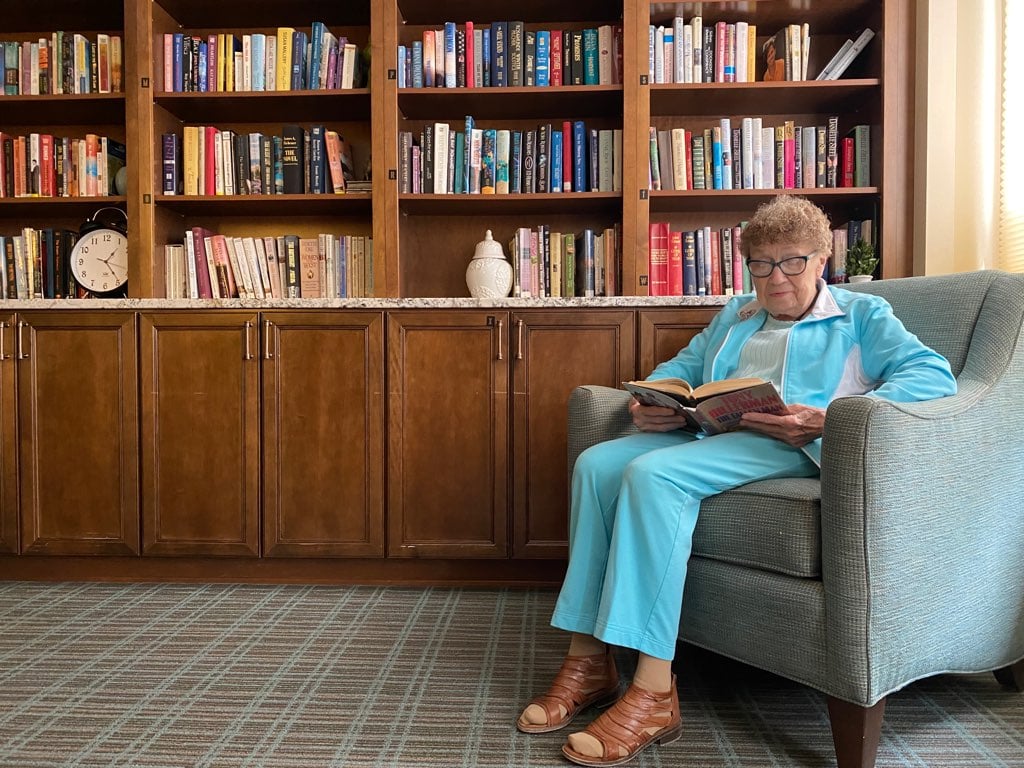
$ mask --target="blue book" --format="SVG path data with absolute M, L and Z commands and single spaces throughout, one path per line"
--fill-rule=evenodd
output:
M 290 85 L 292 90 L 302 90 L 305 88 L 304 75 L 306 68 L 306 54 L 307 36 L 305 32 L 301 31 L 296 31 L 293 37 L 293 50 Z
M 589 163 L 590 183 L 589 188 L 591 192 L 599 192 L 599 135 L 597 129 L 590 129 L 589 146 Z
M 470 115 L 465 115 L 465 129 L 463 166 L 463 182 L 462 189 L 467 194 L 473 192 L 473 185 L 471 184 L 472 156 L 472 133 L 474 126 L 474 118 Z
M 550 173 L 549 186 L 551 192 L 562 192 L 563 164 L 563 133 L 555 128 L 550 135 Z
M 338 247 L 336 253 L 336 260 L 337 266 L 340 298 L 348 298 L 348 252 L 347 245 L 348 239 L 345 235 L 338 238 Z
M 535 71 L 535 85 L 541 87 L 547 87 L 550 83 L 549 79 L 550 65 L 550 32 L 540 30 L 536 32 Z
M 325 130 L 323 125 L 313 125 L 310 130 L 310 153 L 309 157 L 310 193 L 324 193 L 326 189 L 325 184 L 326 160 L 325 143 Z
M 481 166 L 481 194 L 495 194 L 496 168 L 496 129 L 484 129 L 482 139 Z
M 274 194 L 284 194 L 283 156 L 283 136 L 273 135 L 272 140 L 273 183 Z
M 713 174 L 713 189 L 719 190 L 723 188 L 723 150 L 720 129 L 716 128 L 712 130 L 712 152 Z
M 487 28 L 482 29 L 481 44 L 481 51 L 480 55 L 482 64 L 482 87 L 489 87 L 491 84 L 491 30 Z
M 703 229 L 697 229 L 696 234 L 695 265 L 696 281 L 696 293 L 693 295 L 705 295 L 705 254 L 708 249 L 705 241 Z
M 491 47 L 492 59 L 491 63 L 492 87 L 504 87 L 508 85 L 506 74 L 508 55 L 508 22 L 493 22 L 491 26 Z
M 690 296 L 695 296 L 697 292 L 696 257 L 696 233 L 693 231 L 684 231 L 683 236 L 683 295 Z
M 523 136 L 522 131 L 512 131 L 511 138 L 511 146 L 509 164 L 509 192 L 513 194 L 522 193 L 522 168 Z
M 592 28 L 583 30 L 583 85 L 599 85 L 598 36 L 598 30 Z
M 265 34 L 255 33 L 251 35 L 250 54 L 252 63 L 251 68 L 252 72 L 251 77 L 251 87 L 253 91 L 265 91 L 265 78 L 266 38 Z M 203 58 L 201 50 L 200 57 Z
M 576 121 L 573 125 L 573 184 L 572 191 L 581 192 L 587 191 L 587 142 L 585 125 L 583 121 Z
M 207 73 L 208 47 L 206 42 L 200 42 L 199 46 L 198 67 L 198 91 L 205 92 L 208 90 Z
M 416 88 L 424 88 L 423 67 L 423 45 L 422 41 L 414 41 L 412 47 L 412 68 L 411 87 Z
M 453 88 L 457 87 L 456 52 L 456 24 L 453 22 L 445 22 L 444 29 L 444 60 L 443 64 L 444 76 L 444 88 Z
M 311 27 L 311 44 L 309 68 L 309 76 L 307 87 L 311 89 L 319 89 L 320 62 L 325 28 L 323 22 L 313 21 Z M 256 59 L 256 33 L 253 37 L 253 62 L 263 61 L 263 57 Z M 255 83 L 255 71 L 254 78 Z
M 466 191 L 465 184 L 466 180 L 465 165 L 465 133 L 452 131 L 455 139 L 455 154 L 454 152 L 455 165 L 453 177 L 453 194 L 461 194 Z
M 183 47 L 184 35 L 181 33 L 174 33 L 173 38 L 173 89 L 167 89 L 176 92 L 184 92 L 183 69 Z
M 406 68 L 408 52 L 406 46 L 402 45 L 398 45 L 397 66 L 397 70 L 398 88 L 406 88 Z

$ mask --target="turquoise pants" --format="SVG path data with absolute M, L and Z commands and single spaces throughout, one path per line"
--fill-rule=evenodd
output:
M 594 445 L 579 456 L 573 471 L 569 564 L 552 620 L 554 627 L 594 636 L 607 643 L 632 648 L 661 659 L 674 658 L 686 569 L 701 499 L 753 481 L 779 477 L 805 477 L 818 475 L 818 467 L 799 449 L 752 431 L 738 431 L 699 440 L 679 430 L 666 433 L 641 433 Z

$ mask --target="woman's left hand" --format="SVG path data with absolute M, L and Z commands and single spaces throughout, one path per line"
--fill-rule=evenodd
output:
M 780 415 L 750 412 L 743 415 L 740 422 L 741 426 L 762 433 L 796 447 L 801 447 L 822 436 L 825 419 L 825 409 L 796 404 L 787 406 L 788 414 Z

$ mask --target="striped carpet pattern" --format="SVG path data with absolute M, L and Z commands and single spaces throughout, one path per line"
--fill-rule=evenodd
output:
M 565 733 L 525 736 L 512 725 L 522 705 L 545 687 L 557 668 L 567 640 L 547 624 L 554 600 L 552 591 L 365 587 L 139 584 L 49 584 L 0 582 L 0 765 L 4 768 L 71 766 L 319 768 L 451 768 L 567 765 L 559 752 Z M 685 728 L 682 740 L 643 754 L 632 766 L 779 768 L 834 765 L 824 697 L 803 687 L 695 649 L 683 649 L 680 660 L 680 695 Z M 879 767 L 1024 767 L 1024 696 L 1002 690 L 991 675 L 937 677 L 890 696 L 878 762 Z M 618 655 L 626 675 L 634 662 L 625 650 Z

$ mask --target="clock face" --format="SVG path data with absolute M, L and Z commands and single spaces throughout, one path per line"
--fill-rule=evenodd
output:
M 113 229 L 99 229 L 87 233 L 76 242 L 71 253 L 71 271 L 76 281 L 87 290 L 97 293 L 105 293 L 120 289 L 128 280 L 127 258 L 127 239 L 125 235 Z

